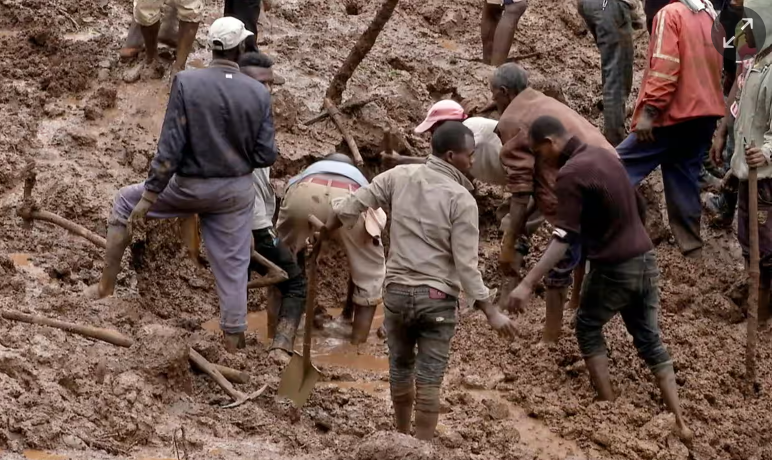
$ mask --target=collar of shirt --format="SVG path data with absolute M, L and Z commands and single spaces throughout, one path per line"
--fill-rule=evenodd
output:
M 208 67 L 212 67 L 229 68 L 237 71 L 240 69 L 237 63 L 228 60 L 222 59 L 213 59 L 210 63 Z
M 440 159 L 433 155 L 430 155 L 427 159 L 426 166 L 431 169 L 447 176 L 451 178 L 470 191 L 474 189 L 473 185 L 459 170 L 449 163 Z
M 563 164 L 576 154 L 579 149 L 585 145 L 577 136 L 572 136 L 567 142 L 561 152 L 560 155 L 561 164 Z

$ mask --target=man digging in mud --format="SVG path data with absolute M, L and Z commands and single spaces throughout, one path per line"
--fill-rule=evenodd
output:
M 576 316 L 576 336 L 589 373 L 600 400 L 611 401 L 615 399 L 608 368 L 608 356 L 602 329 L 616 314 L 620 313 L 639 353 L 655 376 L 666 405 L 676 418 L 676 432 L 683 441 L 692 439 L 692 431 L 686 426 L 680 407 L 672 361 L 661 340 L 657 317 L 659 294 L 657 283 L 659 275 L 654 249 L 643 222 L 644 205 L 631 184 L 623 178 L 626 171 L 613 151 L 585 144 L 577 137 L 570 134 L 559 120 L 545 115 L 534 121 L 529 130 L 531 147 L 538 160 L 560 169 L 555 187 L 558 200 L 552 241 L 540 260 L 510 295 L 510 308 L 517 311 L 525 307 L 536 283 L 554 266 L 559 263 L 572 244 L 580 240 L 590 262 L 590 270 L 583 284 L 580 306 Z
M 746 35 L 749 45 L 758 49 L 751 70 L 747 73 L 739 101 L 739 106 L 734 126 L 736 143 L 731 162 L 731 173 L 740 181 L 739 192 L 738 237 L 747 264 L 748 263 L 750 243 L 749 228 L 749 199 L 758 199 L 759 254 L 760 272 L 758 314 L 760 321 L 768 321 L 770 314 L 770 286 L 772 262 L 772 190 L 772 137 L 770 133 L 772 125 L 772 0 L 745 0 L 745 5 L 760 16 L 767 27 L 747 28 Z M 758 177 L 758 197 L 750 197 L 748 183 L 749 167 L 756 168 Z
M 348 229 L 360 222 L 360 214 L 369 208 L 391 207 L 390 249 L 385 284 L 385 320 L 389 352 L 391 397 L 394 405 L 396 429 L 408 435 L 415 401 L 416 437 L 422 440 L 432 440 L 439 417 L 439 392 L 449 357 L 450 343 L 455 331 L 458 296 L 462 287 L 469 302 L 485 313 L 491 326 L 500 333 L 510 338 L 514 336 L 514 324 L 493 305 L 495 293 L 486 287 L 478 267 L 479 230 L 477 205 L 471 194 L 472 184 L 465 176 L 472 164 L 474 149 L 473 133 L 458 121 L 449 121 L 435 131 L 432 140 L 432 154 L 424 164 L 400 166 L 378 175 L 370 185 L 334 202 L 331 216 L 322 232 L 322 239 L 345 224 Z
M 508 190 L 513 194 L 510 200 L 509 227 L 505 231 L 502 243 L 499 264 L 505 276 L 512 277 L 508 284 L 514 288 L 528 248 L 518 243 L 524 231 L 529 214 L 529 200 L 533 197 L 537 208 L 550 223 L 554 225 L 556 204 L 555 185 L 558 168 L 553 164 L 535 158 L 530 149 L 528 131 L 533 121 L 542 116 L 552 116 L 560 120 L 570 134 L 591 145 L 613 151 L 612 147 L 599 130 L 580 115 L 564 104 L 529 87 L 526 71 L 515 63 L 501 65 L 494 73 L 490 82 L 491 91 L 501 117 L 496 129 L 503 144 L 501 152 L 501 162 L 508 176 Z M 579 266 L 579 274 L 583 273 L 581 247 L 578 241 L 572 244 L 562 260 L 551 268 L 544 281 L 546 288 L 546 317 L 542 340 L 547 343 L 556 342 L 561 335 L 563 311 L 569 288 L 572 283 L 572 271 Z M 578 275 L 572 297 L 575 305 L 582 277 Z
M 344 198 L 370 183 L 345 154 L 334 153 L 311 165 L 298 175 L 290 179 L 279 213 L 277 224 L 278 235 L 293 253 L 301 257 L 306 248 L 306 241 L 312 234 L 307 218 L 311 213 L 325 223 L 331 214 L 334 199 Z M 341 319 L 346 322 L 353 320 L 351 344 L 360 344 L 366 342 L 374 317 L 377 306 L 382 302 L 382 288 L 386 270 L 384 250 L 380 237 L 386 221 L 386 214 L 377 206 L 372 209 L 363 209 L 355 225 L 336 232 L 336 238 L 346 252 L 353 288 L 351 295 L 352 305 L 345 309 Z M 316 312 L 316 325 L 321 328 L 326 318 L 323 310 Z
M 244 39 L 251 34 L 236 18 L 220 18 L 213 23 L 209 32 L 209 45 L 213 48 L 212 61 L 208 68 L 182 72 L 174 78 L 156 155 L 145 182 L 124 187 L 118 192 L 109 222 L 104 269 L 99 284 L 88 288 L 87 295 L 93 298 L 102 298 L 113 294 L 124 250 L 131 241 L 132 229 L 146 218 L 164 218 L 200 216 L 203 236 L 214 275 L 220 303 L 220 326 L 223 331 L 226 347 L 231 351 L 245 346 L 247 281 L 249 264 L 253 205 L 255 197 L 252 172 L 255 167 L 269 167 L 277 157 L 269 94 L 265 86 L 241 73 L 236 63 L 244 48 Z
M 163 71 L 158 60 L 158 40 L 161 21 L 161 12 L 164 2 L 163 0 L 134 0 L 133 18 L 140 27 L 146 51 L 145 61 L 130 69 L 124 76 L 124 81 L 131 83 L 142 77 L 159 78 L 163 75 Z M 173 78 L 176 73 L 184 69 L 197 32 L 203 6 L 202 0 L 170 0 L 175 6 L 179 20 L 178 25 L 177 47 L 175 61 L 172 66 L 171 77 Z
M 178 24 L 177 11 L 173 4 L 168 3 L 164 5 L 162 15 L 161 24 L 158 36 L 158 41 L 172 48 L 176 48 L 177 44 Z M 123 60 L 129 60 L 137 57 L 144 48 L 144 40 L 142 35 L 141 26 L 132 18 L 132 20 L 123 46 L 119 51 L 119 57 Z

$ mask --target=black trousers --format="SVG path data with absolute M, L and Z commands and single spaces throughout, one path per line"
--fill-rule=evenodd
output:
M 256 34 L 246 40 L 247 51 L 257 51 L 256 39 L 257 31 L 257 24 L 261 9 L 261 0 L 225 0 L 224 16 L 232 16 L 242 21 L 245 25 L 246 29 Z

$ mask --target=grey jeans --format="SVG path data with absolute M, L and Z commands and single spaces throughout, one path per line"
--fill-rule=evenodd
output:
M 389 350 L 391 398 L 397 403 L 402 395 L 412 394 L 415 379 L 415 396 L 416 410 L 435 413 L 439 412 L 439 391 L 449 359 L 451 338 L 455 335 L 457 299 L 427 286 L 408 286 L 392 283 L 387 286 L 384 298 L 387 339 Z
M 625 139 L 626 102 L 632 88 L 634 55 L 632 32 L 632 21 L 629 7 L 623 0 L 580 0 L 579 11 L 595 40 L 600 52 L 603 90 L 604 134 L 611 145 L 616 146 Z
M 581 302 L 576 318 L 576 334 L 580 350 L 585 358 L 601 355 L 605 355 L 607 351 L 602 329 L 617 313 L 621 314 L 628 331 L 632 336 L 639 355 L 655 373 L 662 368 L 671 365 L 671 359 L 661 340 L 658 322 L 659 294 L 658 284 L 659 272 L 654 251 L 645 254 L 618 264 L 600 264 L 591 262 L 590 272 L 586 276 L 582 287 Z
M 198 213 L 201 223 L 201 230 L 208 257 L 215 279 L 220 305 L 220 325 L 222 330 L 228 333 L 242 332 L 246 330 L 248 268 L 250 261 L 252 210 L 255 197 L 252 174 L 231 178 L 193 178 L 174 176 L 150 209 L 147 218 L 164 219 L 190 216 Z M 123 187 L 116 196 L 112 214 L 109 221 L 110 225 L 126 225 L 132 211 L 141 198 L 144 188 L 144 182 Z

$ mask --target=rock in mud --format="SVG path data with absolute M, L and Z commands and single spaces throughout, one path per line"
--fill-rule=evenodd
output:
M 484 399 L 483 404 L 486 408 L 486 416 L 492 420 L 503 420 L 509 417 L 510 413 L 508 405 L 503 401 L 490 398 L 492 399 Z
M 362 441 L 359 448 L 356 453 L 355 460 L 434 460 L 436 455 L 430 443 L 423 442 L 409 436 L 394 432 L 385 432 L 381 431 L 375 433 Z

